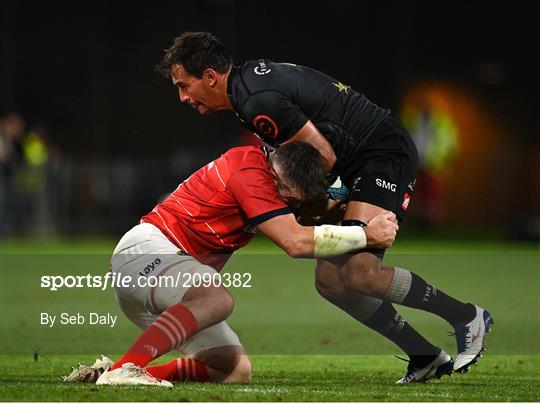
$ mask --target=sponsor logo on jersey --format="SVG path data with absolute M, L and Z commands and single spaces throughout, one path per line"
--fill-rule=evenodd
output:
M 256 129 L 258 133 L 264 137 L 273 139 L 277 138 L 278 132 L 278 128 L 275 122 L 271 118 L 266 115 L 258 115 L 253 119 L 253 124 Z
M 404 199 L 401 206 L 403 210 L 407 210 L 410 202 L 411 197 L 410 196 L 407 192 L 404 196 Z
M 258 75 L 265 75 L 271 72 L 271 69 L 267 67 L 267 66 L 264 60 L 259 60 L 258 63 L 258 67 L 257 65 L 254 69 L 254 73 Z
M 349 86 L 342 84 L 344 83 L 338 82 L 334 82 L 336 83 L 332 83 L 338 90 L 340 93 L 344 91 L 347 95 L 348 93 Z
M 384 189 L 387 189 L 393 192 L 396 192 L 397 186 L 397 185 L 386 181 L 379 178 L 377 178 L 376 181 L 376 185 Z
M 352 191 L 360 191 L 360 183 L 362 179 L 362 177 L 359 177 L 355 179 L 353 184 Z
M 141 271 L 138 273 L 142 276 L 145 276 L 156 269 L 161 263 L 162 262 L 160 258 L 157 258 L 154 260 L 149 264 Z

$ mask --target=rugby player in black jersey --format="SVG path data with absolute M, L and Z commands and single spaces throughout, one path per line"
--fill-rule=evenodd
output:
M 234 110 L 242 124 L 274 148 L 291 141 L 305 141 L 317 147 L 325 159 L 328 172 L 339 176 L 350 191 L 342 225 L 366 225 L 376 214 L 391 210 L 402 220 L 412 195 L 418 166 L 418 158 L 415 146 L 407 132 L 387 109 L 381 108 L 348 85 L 314 69 L 289 63 L 277 63 L 264 59 L 249 61 L 240 66 L 233 66 L 231 57 L 219 39 L 209 32 L 184 32 L 166 51 L 157 68 L 178 88 L 180 101 L 188 103 L 202 114 L 223 110 Z M 478 306 L 456 300 L 406 268 L 382 266 L 383 250 L 366 250 L 357 254 L 318 261 L 316 269 L 316 288 L 322 296 L 367 326 L 393 341 L 410 356 L 410 362 L 406 374 L 396 383 L 422 382 L 454 371 L 466 373 L 484 352 L 484 337 L 494 323 L 488 311 Z M 454 362 L 445 351 L 430 343 L 412 328 L 396 311 L 393 303 L 430 312 L 443 318 L 454 327 L 457 344 L 457 355 Z

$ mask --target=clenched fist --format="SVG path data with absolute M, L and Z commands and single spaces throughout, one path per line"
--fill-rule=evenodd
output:
M 368 225 L 364 229 L 366 235 L 368 248 L 385 249 L 391 247 L 395 240 L 399 227 L 397 223 L 396 215 L 390 211 L 379 214 L 369 221 Z

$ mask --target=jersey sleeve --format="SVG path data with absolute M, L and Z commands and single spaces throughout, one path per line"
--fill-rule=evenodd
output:
M 289 97 L 282 93 L 277 91 L 261 91 L 250 96 L 243 106 L 243 111 L 248 123 L 257 134 L 266 142 L 271 145 L 277 145 L 282 143 L 289 139 L 294 135 L 305 125 L 308 120 L 298 105 L 293 104 Z
M 237 171 L 230 177 L 227 187 L 232 194 L 247 217 L 251 225 L 257 225 L 265 221 L 277 216 L 291 213 L 291 210 L 279 196 L 275 187 L 273 179 L 270 173 L 262 169 L 254 168 L 250 168 Z

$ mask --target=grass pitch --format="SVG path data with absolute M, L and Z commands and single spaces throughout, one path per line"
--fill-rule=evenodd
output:
M 406 267 L 420 274 L 443 290 L 455 296 L 488 307 L 495 319 L 495 328 L 487 338 L 487 354 L 467 375 L 455 375 L 421 385 L 397 386 L 393 382 L 404 374 L 406 365 L 392 356 L 400 352 L 392 345 L 320 298 L 313 287 L 313 262 L 309 260 L 291 260 L 266 241 L 257 239 L 251 247 L 232 259 L 224 270 L 252 274 L 251 288 L 229 288 L 237 304 L 229 321 L 250 353 L 254 368 L 253 383 L 230 385 L 179 383 L 171 390 L 126 387 L 116 388 L 64 383 L 59 380 L 76 362 L 90 363 L 101 353 L 116 358 L 136 338 L 138 331 L 118 310 L 111 290 L 66 289 L 55 292 L 40 288 L 40 276 L 48 274 L 103 274 L 115 241 L 73 242 L 49 244 L 15 242 L 3 244 L 1 260 L 0 335 L 0 396 L 2 401 L 538 401 L 540 380 L 540 266 L 537 246 L 518 247 L 489 242 L 463 244 L 433 240 L 400 242 L 385 259 L 385 263 Z M 435 316 L 414 310 L 399 308 L 409 322 L 429 339 L 450 353 L 455 354 L 454 339 L 445 335 L 449 326 Z M 87 313 L 91 311 L 119 314 L 116 326 L 67 325 L 51 327 L 40 325 L 40 313 Z M 32 348 L 39 348 L 41 355 L 37 363 L 32 358 Z M 171 353 L 159 361 L 172 359 Z
M 393 383 L 404 370 L 403 362 L 392 357 L 379 355 L 345 356 L 276 356 L 258 355 L 252 357 L 254 368 L 253 382 L 249 384 L 224 385 L 203 383 L 177 383 L 172 390 L 147 387 L 117 387 L 62 383 L 58 375 L 65 373 L 73 363 L 79 360 L 91 362 L 96 358 L 89 356 L 66 356 L 58 355 L 33 363 L 29 356 L 2 357 L 2 382 L 0 389 L 2 400 L 17 401 L 238 401 L 397 401 L 538 401 L 539 357 L 519 356 L 488 356 L 467 375 L 455 375 L 423 384 L 398 386 Z

